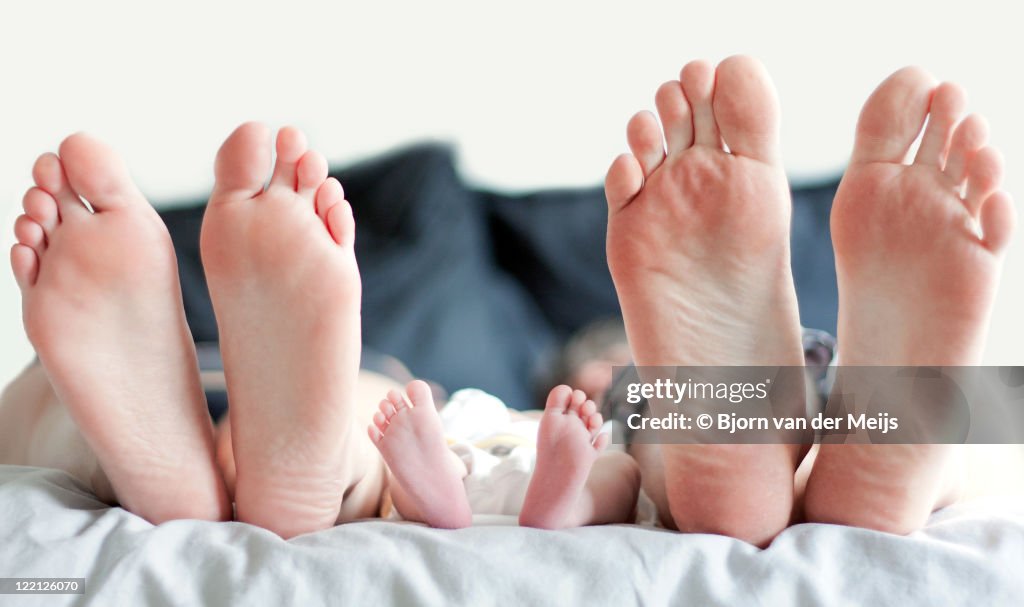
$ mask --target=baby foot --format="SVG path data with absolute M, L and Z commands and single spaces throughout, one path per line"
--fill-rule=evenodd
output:
M 1015 215 L 1009 195 L 998 190 L 1002 177 L 1001 156 L 987 144 L 986 123 L 977 115 L 961 120 L 965 101 L 963 90 L 951 83 L 936 84 L 928 74 L 917 68 L 906 68 L 893 74 L 875 90 L 861 111 L 853 157 L 836 196 L 831 219 L 839 285 L 839 362 L 844 365 L 979 365 L 1004 254 L 1013 230 Z M 809 519 L 842 523 L 902 533 L 921 528 L 940 495 L 949 491 L 944 470 L 951 449 L 941 445 L 825 445 L 821 448 L 807 488 L 806 507 Z M 906 165 L 910 148 L 923 129 L 924 133 L 914 161 Z
M 267 189 L 263 187 L 270 161 L 270 132 L 262 125 L 251 123 L 239 127 L 220 148 L 216 163 L 216 182 L 202 226 L 201 253 L 219 328 L 230 406 L 229 415 L 236 470 L 235 496 L 238 519 L 267 528 L 286 538 L 334 525 L 344 496 L 375 453 L 355 429 L 354 389 L 360 358 L 360 280 L 353 248 L 355 223 L 339 182 L 327 178 L 327 163 L 319 153 L 307 151 L 304 136 L 293 128 L 282 129 L 277 138 L 277 160 Z
M 536 464 L 519 517 L 520 525 L 548 529 L 556 529 L 579 525 L 574 515 L 577 511 L 576 505 L 596 459 L 609 443 L 610 435 L 606 433 L 598 434 L 603 422 L 601 414 L 596 412 L 596 405 L 581 391 L 562 385 L 555 388 L 550 392 L 539 427 Z
M 399 511 L 407 519 L 425 523 L 433 527 L 455 529 L 469 526 L 473 520 L 463 481 L 466 471 L 465 466 L 448 447 L 429 386 L 423 381 L 416 380 L 406 385 L 406 397 L 396 390 L 391 390 L 381 404 L 368 431 L 371 440 L 380 452 L 391 471 L 394 481 L 391 487 L 392 497 Z
M 162 221 L 135 186 L 120 158 L 108 147 L 83 133 L 66 138 L 58 154 L 43 154 L 33 168 L 34 185 L 24 197 L 25 214 L 17 219 L 15 230 L 19 243 L 11 250 L 12 269 L 22 293 L 25 329 L 55 390 L 95 454 L 122 507 L 154 523 L 183 518 L 222 520 L 230 516 L 230 503 L 214 463 L 212 431 L 199 378 L 196 356 L 185 318 L 172 243 Z
M 669 81 L 658 90 L 656 102 L 662 125 L 648 112 L 636 114 L 626 132 L 633 153 L 618 157 L 605 179 L 609 213 L 607 244 L 609 265 L 619 297 L 634 358 L 639 366 L 803 365 L 797 304 L 790 266 L 789 238 L 790 206 L 789 191 L 778 152 L 778 107 L 773 85 L 761 65 L 749 57 L 731 57 L 715 68 L 703 61 L 685 65 L 679 81 Z M 798 447 L 783 445 L 666 445 L 662 448 L 667 495 L 672 516 L 679 530 L 725 534 L 761 545 L 787 526 L 792 508 L 792 487 Z

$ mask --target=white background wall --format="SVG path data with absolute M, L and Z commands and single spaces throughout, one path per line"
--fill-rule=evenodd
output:
M 741 52 L 760 56 L 775 77 L 784 109 L 784 152 L 791 175 L 812 176 L 839 170 L 847 158 L 858 108 L 877 82 L 899 66 L 915 62 L 970 89 L 973 109 L 987 114 L 1008 168 L 1007 188 L 1024 201 L 1024 139 L 1021 12 L 1012 2 L 957 4 L 868 0 L 847 3 L 629 2 L 608 9 L 596 3 L 519 2 L 204 2 L 186 0 L 158 5 L 134 2 L 26 2 L 5 4 L 0 11 L 0 241 L 5 251 L 14 240 L 10 233 L 35 155 L 54 148 L 69 131 L 88 130 L 109 141 L 126 156 L 141 187 L 156 201 L 204 193 L 212 182 L 211 163 L 218 144 L 236 124 L 249 119 L 298 124 L 330 159 L 342 161 L 427 136 L 458 143 L 464 175 L 482 184 L 517 189 L 539 186 L 594 184 L 601 179 L 609 161 L 625 147 L 624 124 L 634 110 L 653 107 L 652 92 L 692 57 L 719 59 Z M 1018 344 L 1024 335 L 1024 235 L 1011 250 L 986 357 L 987 363 L 1024 364 Z M 0 274 L 0 383 L 5 383 L 32 355 L 19 323 L 20 297 L 4 261 Z

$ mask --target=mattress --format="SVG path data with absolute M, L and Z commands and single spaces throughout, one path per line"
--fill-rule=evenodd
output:
M 935 513 L 924 530 L 905 537 L 831 525 L 805 524 L 788 528 L 765 551 L 720 535 L 683 535 L 653 528 L 625 525 L 547 531 L 519 528 L 511 517 L 477 517 L 471 529 L 436 530 L 412 523 L 369 521 L 352 523 L 285 541 L 266 531 L 246 524 L 179 521 L 154 526 L 120 508 L 108 508 L 66 473 L 42 468 L 0 466 L 0 577 L 73 577 L 86 579 L 83 595 L 0 596 L 1 605 L 161 605 L 242 604 L 249 605 L 394 604 L 471 605 L 542 604 L 857 605 L 1020 605 L 1024 599 L 1024 504 L 1015 499 L 976 500 Z

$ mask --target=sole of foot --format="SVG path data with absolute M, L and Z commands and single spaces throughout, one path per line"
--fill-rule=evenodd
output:
M 428 524 L 432 527 L 452 529 L 467 527 L 472 523 L 472 514 L 463 482 L 466 468 L 448 447 L 440 418 L 437 412 L 430 387 L 424 381 L 416 380 L 407 385 L 404 394 L 392 389 L 381 403 L 368 430 L 369 437 L 380 452 L 397 482 L 391 489 L 394 502 L 405 518 Z
M 35 185 L 24 195 L 24 213 L 14 227 L 18 241 L 11 251 L 12 269 L 22 293 L 25 329 L 57 394 L 95 454 L 121 506 L 153 523 L 182 518 L 221 520 L 231 517 L 225 488 L 214 463 L 212 430 L 200 382 L 195 352 L 185 318 L 173 247 L 165 225 L 131 180 L 122 160 L 108 147 L 86 134 L 74 134 L 62 142 L 58 154 L 43 154 L 32 169 Z
M 715 67 L 704 61 L 688 63 L 678 79 L 662 84 L 655 99 L 661 123 L 649 112 L 640 112 L 628 123 L 627 136 L 632 153 L 617 157 L 606 178 L 609 217 L 607 241 L 608 261 L 622 308 L 634 360 L 641 366 L 803 365 L 796 297 L 791 273 L 789 246 L 790 196 L 778 149 L 778 105 L 773 85 L 763 67 L 750 57 L 731 57 Z M 663 452 L 667 496 L 673 520 L 681 531 L 725 534 L 763 546 L 788 524 L 793 506 L 793 476 L 799 449 L 789 445 L 664 445 Z
M 610 440 L 610 435 L 599 432 L 603 423 L 602 415 L 596 412 L 596 404 L 587 398 L 584 392 L 562 385 L 555 388 L 549 393 L 538 431 L 536 464 L 519 517 L 519 525 L 547 529 L 557 529 L 582 524 L 576 520 L 577 504 L 595 462 Z
M 284 128 L 277 134 L 277 156 L 269 182 L 264 188 L 271 164 L 271 133 L 265 126 L 249 122 L 235 130 L 220 148 L 215 165 L 216 181 L 202 226 L 201 253 L 218 324 L 230 407 L 230 429 L 236 469 L 235 501 L 238 520 L 261 526 L 287 538 L 329 527 L 336 522 L 344 495 L 376 456 L 363 434 L 355 431 L 354 388 L 359 367 L 361 284 L 353 248 L 355 228 L 351 209 L 337 180 L 329 179 L 326 160 L 319 153 L 307 150 L 305 137 L 294 128 Z
M 872 94 L 861 111 L 851 163 L 841 183 L 832 211 L 831 226 L 836 255 L 840 299 L 838 336 L 840 365 L 979 365 L 1004 254 L 1015 226 L 1015 212 L 1008 194 L 999 190 L 1002 178 L 1001 156 L 987 144 L 987 125 L 979 115 L 962 118 L 967 99 L 961 88 L 951 83 L 938 84 L 923 69 L 905 68 L 888 77 Z M 827 445 L 822 445 L 807 485 L 806 510 L 809 520 L 845 524 L 904 534 L 922 527 L 931 511 L 958 491 L 946 466 L 953 453 L 944 445 Z M 920 134 L 920 145 L 912 161 L 909 151 Z

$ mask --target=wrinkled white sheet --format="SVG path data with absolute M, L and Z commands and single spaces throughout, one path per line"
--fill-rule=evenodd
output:
M 798 525 L 786 531 L 764 552 L 728 538 L 706 535 L 684 535 L 634 526 L 597 527 L 550 532 L 514 527 L 508 517 L 478 517 L 476 527 L 457 531 L 432 530 L 416 524 L 370 521 L 345 525 L 285 542 L 263 530 L 243 524 L 178 521 L 155 527 L 120 508 L 105 507 L 65 473 L 37 468 L 0 466 L 0 577 L 87 577 L 85 596 L 0 596 L 0 605 L 366 605 L 613 604 L 846 605 L 1024 605 L 1024 504 L 1014 501 L 972 502 L 936 513 L 925 530 L 906 538 L 829 525 Z

